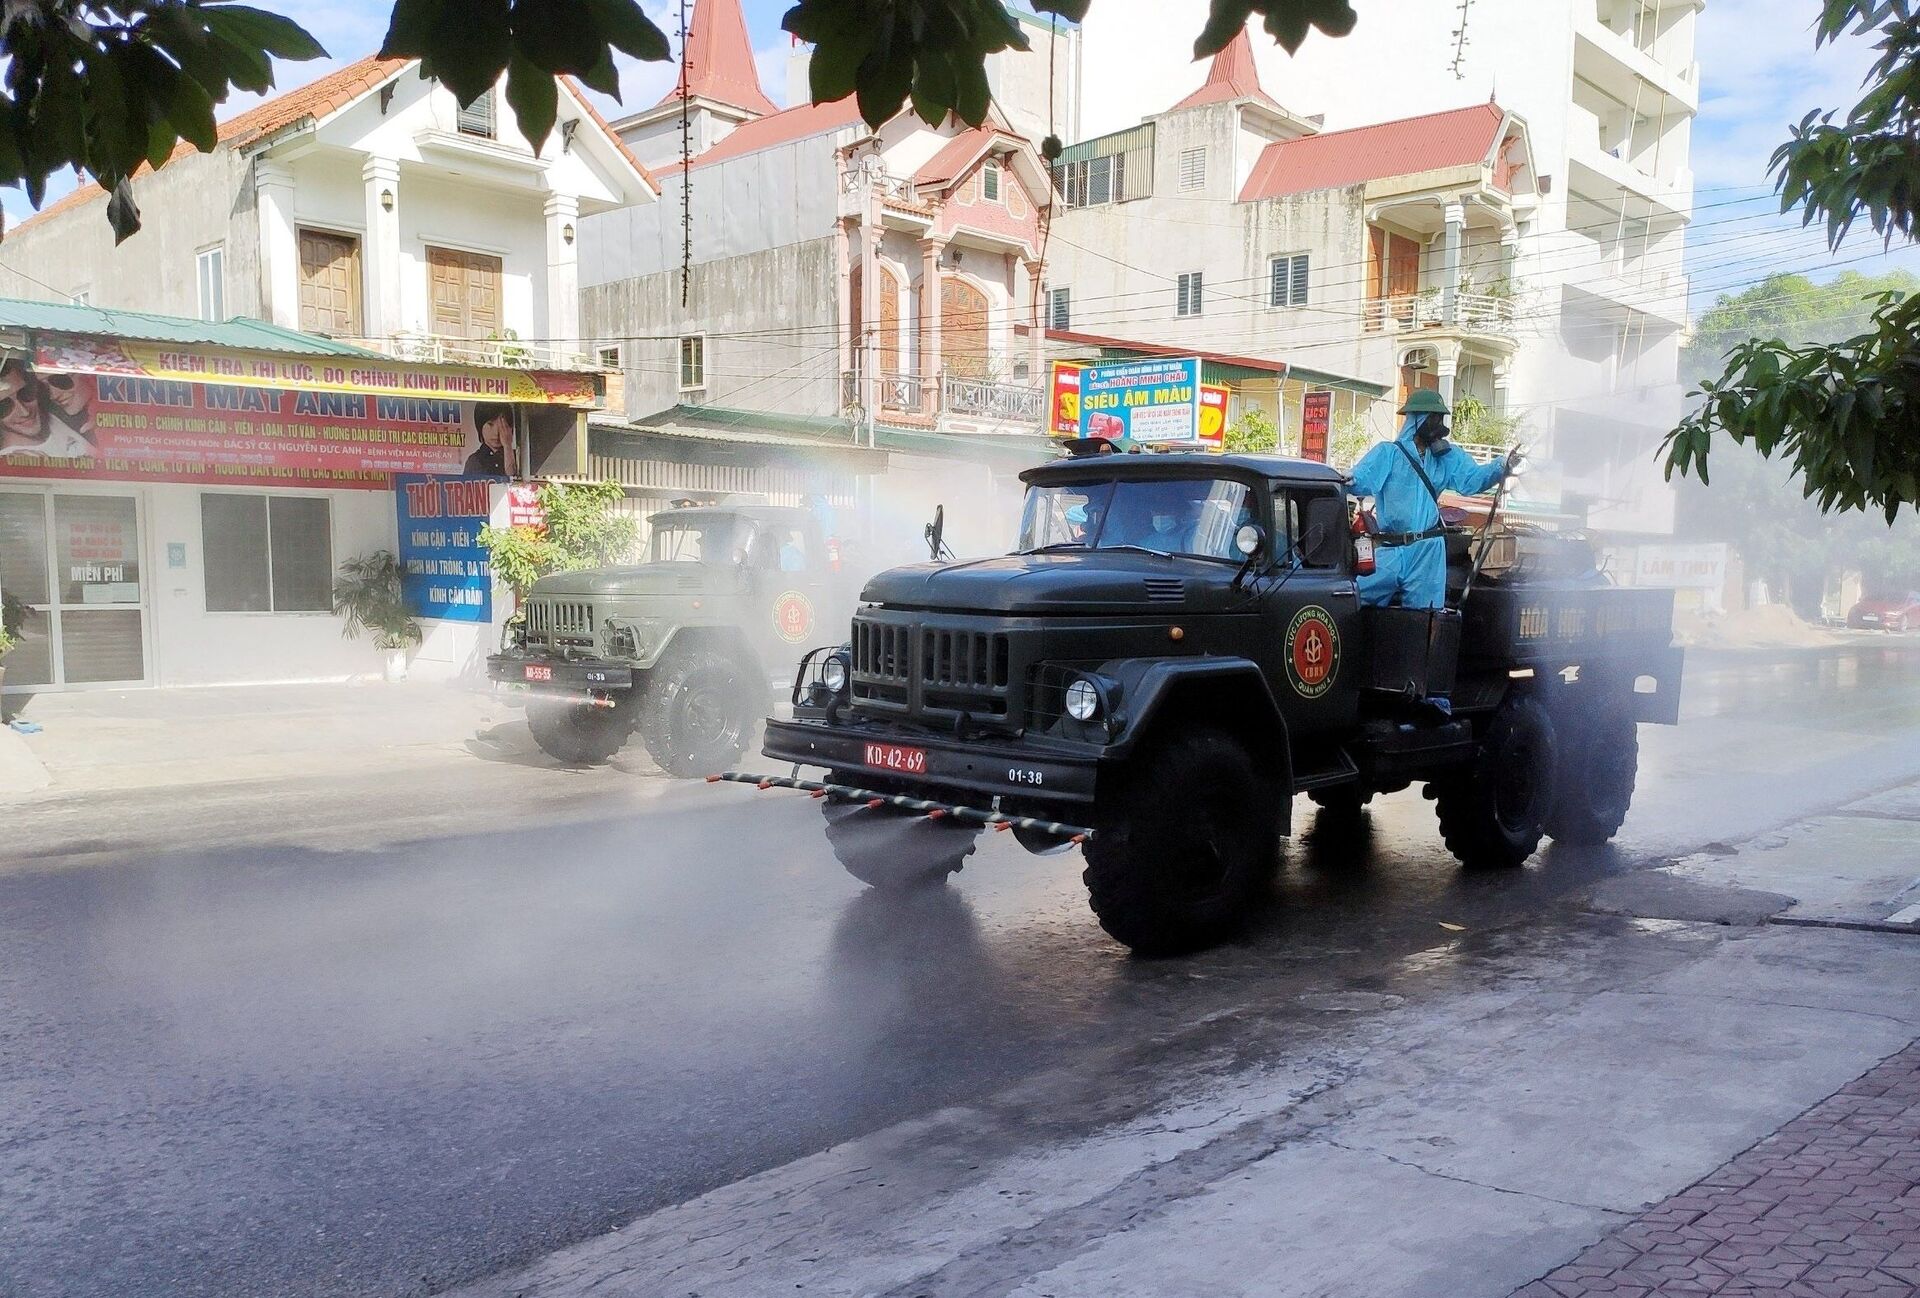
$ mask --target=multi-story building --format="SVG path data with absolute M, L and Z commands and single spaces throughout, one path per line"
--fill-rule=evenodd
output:
M 1314 33 L 1292 58 L 1260 38 L 1253 53 L 1290 108 L 1323 116 L 1326 133 L 1492 100 L 1524 123 L 1538 199 L 1513 208 L 1510 314 L 1516 344 L 1506 378 L 1506 406 L 1558 482 L 1562 509 L 1596 528 L 1625 532 L 1669 530 L 1673 500 L 1657 472 L 1656 446 L 1680 414 L 1677 360 L 1688 297 L 1682 252 L 1693 203 L 1688 147 L 1701 84 L 1692 49 L 1698 0 L 1474 0 L 1469 5 L 1400 6 L 1388 17 L 1363 11 L 1354 33 L 1336 40 Z M 1083 29 L 1084 57 L 1100 73 L 1083 84 L 1082 121 L 1090 131 L 1114 132 L 1137 123 L 1140 102 L 1171 102 L 1191 80 L 1161 55 L 1190 41 L 1206 20 L 1202 0 L 1102 0 Z M 1420 249 L 1422 277 L 1429 274 L 1435 239 L 1446 240 L 1443 224 L 1404 231 Z M 1411 255 L 1387 249 L 1387 274 L 1404 288 L 1412 271 Z M 1373 274 L 1366 258 L 1343 257 L 1348 278 Z M 1340 322 L 1326 321 L 1327 348 L 1338 352 Z M 1440 365 L 1439 354 L 1411 356 L 1413 365 Z M 1463 247 L 1476 217 L 1471 203 L 1464 214 Z
M 816 420 L 848 439 L 896 451 L 889 493 L 894 508 L 917 511 L 916 480 L 932 499 L 973 486 L 989 491 L 1043 449 L 1041 341 L 1033 330 L 1041 306 L 1049 177 L 1034 143 L 1015 126 L 1016 119 L 1045 120 L 1046 59 L 1067 67 L 1075 37 L 1037 40 L 1031 53 L 1000 55 L 1002 97 L 988 123 L 973 129 L 953 118 L 932 127 L 909 112 L 871 130 L 853 100 L 772 111 L 758 79 L 738 0 L 696 0 L 682 80 L 662 102 L 614 126 L 661 180 L 661 202 L 608 213 L 581 223 L 583 324 L 624 372 L 624 410 L 636 426 L 654 429 L 729 419 L 749 426 L 767 415 Z M 1018 60 L 1040 60 L 1038 74 Z
M 1511 286 L 1518 227 L 1536 210 L 1538 195 L 1525 122 L 1493 103 L 1335 132 L 1285 109 L 1262 86 L 1245 31 L 1212 60 L 1205 84 L 1169 109 L 1125 130 L 1078 143 L 1065 152 L 1054 170 L 1064 209 L 1054 217 L 1049 253 L 1049 326 L 1059 340 L 1115 335 L 1200 353 L 1227 352 L 1276 364 L 1272 378 L 1247 374 L 1234 383 L 1233 415 L 1257 405 L 1275 419 L 1290 445 L 1297 439 L 1309 390 L 1329 390 L 1334 423 L 1368 414 L 1375 396 L 1435 386 L 1452 400 L 1472 396 L 1493 410 L 1504 406 L 1517 343 Z M 1386 433 L 1391 419 L 1383 410 L 1372 419 L 1375 433 Z
M 585 218 L 655 198 L 656 183 L 571 81 L 562 78 L 559 122 L 537 154 L 518 130 L 497 88 L 463 109 L 446 87 L 418 75 L 418 62 L 368 57 L 235 116 L 218 126 L 218 146 L 205 155 L 183 143 L 164 166 L 133 180 L 143 229 L 117 246 L 103 212 L 106 195 L 85 185 L 11 231 L 0 249 L 0 296 L 73 302 L 220 321 L 243 315 L 416 359 L 518 364 L 577 363 L 579 330 L 578 231 Z

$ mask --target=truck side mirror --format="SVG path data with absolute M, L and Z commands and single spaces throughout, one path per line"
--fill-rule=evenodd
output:
M 1315 567 L 1337 567 L 1346 559 L 1349 542 L 1346 524 L 1346 507 L 1340 496 L 1331 494 L 1313 497 L 1307 504 L 1302 550 L 1305 563 Z

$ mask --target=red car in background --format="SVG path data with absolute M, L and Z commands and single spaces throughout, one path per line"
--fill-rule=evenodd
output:
M 1849 612 L 1847 620 L 1849 627 L 1857 629 L 1882 629 L 1895 632 L 1904 632 L 1913 627 L 1920 627 L 1920 593 L 1909 592 L 1904 594 L 1860 599 Z

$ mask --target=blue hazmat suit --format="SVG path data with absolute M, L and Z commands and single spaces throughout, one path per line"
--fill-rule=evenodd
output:
M 1400 447 L 1416 458 L 1435 488 L 1472 496 L 1489 490 L 1505 476 L 1504 460 L 1482 465 L 1456 449 L 1442 455 L 1419 449 L 1414 436 L 1419 416 L 1408 415 L 1394 443 L 1380 443 L 1366 453 L 1352 471 L 1353 495 L 1374 497 L 1376 521 L 1382 533 L 1421 533 L 1439 526 L 1441 517 L 1436 501 Z M 1414 608 L 1441 608 L 1446 603 L 1445 539 L 1437 536 L 1408 544 L 1376 547 L 1376 572 L 1358 579 L 1358 593 L 1362 606 L 1396 605 Z

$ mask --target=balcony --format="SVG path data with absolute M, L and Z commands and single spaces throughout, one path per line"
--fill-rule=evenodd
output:
M 579 347 L 522 341 L 509 332 L 505 337 L 481 339 L 406 332 L 379 337 L 353 339 L 356 344 L 400 360 L 420 363 L 545 370 L 599 370 L 604 368 Z
M 1367 299 L 1364 325 L 1369 331 L 1406 332 L 1424 330 L 1449 330 L 1460 333 L 1509 338 L 1513 335 L 1516 316 L 1513 298 L 1509 295 L 1462 291 L 1455 294 L 1453 319 L 1447 319 L 1443 294 L 1436 288 L 1421 293 Z
M 1642 30 L 1620 31 L 1602 22 L 1594 9 L 1587 9 L 1575 22 L 1575 73 L 1620 101 L 1637 105 L 1650 116 L 1698 113 L 1700 92 L 1699 64 L 1691 58 L 1691 28 L 1657 34 Z
M 894 215 L 908 218 L 907 224 L 922 224 L 932 221 L 932 208 L 920 199 L 915 183 L 909 178 L 892 175 L 870 158 L 867 163 L 847 171 L 842 178 L 838 212 L 844 218 L 866 219 L 874 202 L 878 200 L 883 216 Z
M 1018 429 L 974 428 L 963 431 L 1033 431 L 1044 422 L 1046 393 L 1039 388 L 948 372 L 935 384 L 921 376 L 900 372 L 883 371 L 878 377 L 874 416 L 884 422 L 931 427 L 949 417 L 973 425 L 1019 425 Z M 869 398 L 858 369 L 841 373 L 842 407 L 850 409 L 864 408 Z

